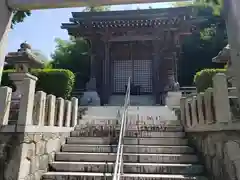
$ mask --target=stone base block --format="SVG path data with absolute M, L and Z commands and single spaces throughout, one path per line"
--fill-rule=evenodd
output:
M 182 96 L 182 93 L 180 92 L 168 92 L 167 94 L 166 101 L 166 105 L 170 108 L 179 107 L 180 105 L 180 100 Z
M 80 101 L 81 103 L 81 105 L 98 106 L 100 106 L 100 99 L 97 92 L 95 91 L 87 91 L 85 92 L 84 92 L 83 96 Z

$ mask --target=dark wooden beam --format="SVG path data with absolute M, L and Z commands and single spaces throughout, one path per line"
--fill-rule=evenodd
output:
M 189 6 L 187 7 L 183 7 L 165 8 L 155 9 L 135 10 L 115 11 L 95 12 L 73 12 L 72 14 L 73 18 L 87 19 L 102 18 L 102 19 L 109 18 L 116 16 L 128 17 L 130 19 L 135 17 L 148 16 L 148 17 L 155 16 L 161 17 L 162 16 L 174 16 L 185 15 L 185 16 L 189 15 L 193 15 L 197 12 L 197 8 L 193 6 Z

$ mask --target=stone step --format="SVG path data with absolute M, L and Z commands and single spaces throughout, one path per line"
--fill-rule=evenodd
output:
M 78 179 L 85 180 L 93 180 L 91 179 L 98 180 L 104 180 L 102 179 L 108 180 L 112 180 L 112 173 L 96 173 L 76 172 L 48 172 L 43 175 L 42 180 L 80 180 Z M 142 180 L 151 180 L 155 179 L 162 180 L 207 180 L 207 178 L 203 176 L 194 176 L 180 175 L 176 175 L 156 174 L 124 174 L 121 176 L 121 180 L 139 180 L 139 178 Z
M 134 131 L 139 130 L 144 131 L 161 132 L 181 132 L 183 131 L 183 127 L 179 125 L 174 125 L 168 124 L 170 125 L 165 125 L 159 124 L 161 125 L 151 124 L 144 124 L 140 125 L 132 124 L 127 124 L 126 127 L 126 131 Z M 105 125 L 99 124 L 90 124 L 86 123 L 86 125 L 79 125 L 75 127 L 75 131 L 82 131 L 99 130 L 109 130 L 107 131 L 114 130 L 120 130 L 121 125 L 119 124 L 112 124 L 114 125 L 108 124 L 103 124 Z
M 118 142 L 118 137 L 69 137 L 67 138 L 66 139 L 66 143 L 69 144 L 87 144 L 102 145 L 117 144 Z
M 124 152 L 127 153 L 164 153 L 192 153 L 194 152 L 192 148 L 187 146 L 154 146 L 134 145 L 124 145 Z M 112 153 L 116 153 L 117 151 L 117 145 L 94 145 L 72 144 L 64 144 L 62 147 L 62 151 L 65 152 L 93 152 L 97 153 L 99 152 Z
M 123 170 L 124 173 L 135 173 L 156 174 L 178 174 L 199 175 L 204 172 L 203 171 L 203 167 L 202 165 L 182 164 L 178 164 L 146 163 L 124 163 Z M 52 162 L 51 167 L 52 171 L 73 172 L 100 172 L 105 173 L 103 172 L 113 173 L 114 171 L 114 162 Z
M 135 138 L 125 137 L 124 140 L 124 144 L 128 145 L 129 144 L 148 145 L 187 145 L 188 143 L 187 139 L 177 138 L 152 138 L 154 137 L 146 138 Z M 106 137 L 68 137 L 67 140 L 67 144 L 97 144 L 95 145 L 102 144 L 106 144 L 104 145 L 113 144 L 117 144 L 118 138 Z
M 127 130 L 125 133 L 125 136 L 130 137 L 184 137 L 185 135 L 185 133 L 183 132 L 162 132 L 144 131 L 131 131 Z M 72 131 L 71 134 L 72 137 L 87 137 L 91 136 L 96 137 L 101 136 L 99 137 L 113 136 L 111 135 L 117 136 L 115 135 L 119 134 L 119 131 L 108 129 L 92 129 L 94 130 L 89 130 L 83 131 L 85 130 L 79 131 Z
M 159 154 L 129 153 L 124 153 L 123 158 L 124 162 L 136 162 L 157 163 L 197 163 L 198 159 L 196 155 L 190 154 Z M 58 152 L 57 154 L 56 152 L 55 160 L 58 161 L 75 161 L 73 162 L 80 161 L 84 161 L 84 162 L 88 161 L 97 162 L 102 162 L 100 161 L 106 162 L 110 161 L 111 162 L 115 162 L 116 158 L 116 153 L 86 153 L 66 152 Z

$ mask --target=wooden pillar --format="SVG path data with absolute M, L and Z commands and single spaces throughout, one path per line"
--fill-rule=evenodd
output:
M 94 66 L 95 56 L 95 45 L 94 47 L 95 44 L 94 39 L 87 39 L 87 40 L 89 43 L 91 47 L 89 48 L 91 48 L 90 51 L 90 78 L 95 78 L 95 70 Z
M 96 59 L 95 44 L 95 43 L 94 39 L 87 39 L 87 40 L 89 43 L 91 47 L 90 52 L 91 52 L 90 55 L 90 79 L 86 86 L 87 90 L 95 91 L 97 90 L 96 79 L 97 81 L 96 77 L 96 73 L 95 69 Z
M 91 77 L 90 81 L 91 89 L 92 90 L 96 91 L 100 96 L 101 102 L 102 105 L 103 96 L 103 92 L 102 94 L 103 87 L 102 78 L 103 78 L 102 71 L 102 64 L 104 57 L 105 56 L 101 54 L 104 54 L 101 42 L 99 38 L 97 37 L 92 37 L 91 42 Z M 92 82 L 91 80 L 92 78 Z
M 172 38 L 173 40 L 172 34 L 170 30 L 166 31 L 164 31 L 162 35 L 163 37 L 162 45 L 161 56 L 161 60 L 159 68 L 160 75 L 159 79 L 159 92 L 161 99 L 161 105 L 165 105 L 165 99 L 167 94 L 166 93 L 165 88 L 168 83 L 169 79 L 168 78 L 168 71 L 170 62 L 172 57 L 171 54 L 172 47 L 171 46 Z
M 157 39 L 152 41 L 153 49 L 153 58 L 152 69 L 153 77 L 152 81 L 153 87 L 153 94 L 155 97 L 155 102 L 156 104 L 160 104 L 159 90 L 158 86 L 159 88 L 159 63 L 160 59 L 159 52 L 159 45 L 160 41 Z
M 111 91 L 110 76 L 110 70 L 111 72 L 109 53 L 109 43 L 110 45 L 109 41 L 105 41 L 104 53 L 103 66 L 103 92 L 102 90 L 103 96 L 103 104 L 107 104 L 108 102 Z
M 173 68 L 174 78 L 175 82 L 178 82 L 178 71 L 177 73 L 178 69 L 177 64 L 178 66 L 177 57 L 177 52 L 175 52 L 177 51 L 173 52 Z

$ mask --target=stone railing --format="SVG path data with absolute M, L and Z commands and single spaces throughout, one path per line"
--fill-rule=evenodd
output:
M 71 98 L 71 100 L 65 100 L 62 98 L 57 98 L 53 95 L 48 95 L 44 92 L 41 91 L 35 92 L 36 79 L 32 78 L 26 78 L 22 81 L 21 88 L 21 92 L 20 96 L 16 96 L 9 87 L 0 87 L 0 179 L 4 180 L 11 179 L 16 179 L 20 180 L 25 179 L 29 179 L 40 180 L 42 173 L 46 172 L 48 168 L 48 164 L 52 162 L 55 152 L 60 150 L 61 145 L 65 142 L 65 138 L 67 137 L 77 124 L 78 108 L 78 98 Z
M 228 88 L 227 83 L 227 79 L 225 75 L 220 73 L 213 77 L 213 87 L 208 89 L 204 92 L 190 96 L 181 98 L 181 120 L 190 141 L 202 157 L 203 162 L 206 168 L 209 173 L 210 179 L 223 180 L 229 179 L 240 180 L 240 130 L 239 107 L 238 98 L 236 95 L 236 88 Z
M 77 123 L 78 99 L 74 97 L 70 100 L 65 100 L 61 97 L 57 98 L 53 95 L 47 95 L 44 91 L 39 91 L 35 93 L 35 85 L 31 87 L 31 81 L 35 81 L 30 79 L 26 79 L 23 83 L 23 89 L 25 93 L 17 101 L 12 98 L 12 89 L 8 87 L 0 87 L 0 125 L 8 125 L 13 124 L 21 126 L 27 125 L 44 126 L 69 127 L 74 127 Z

